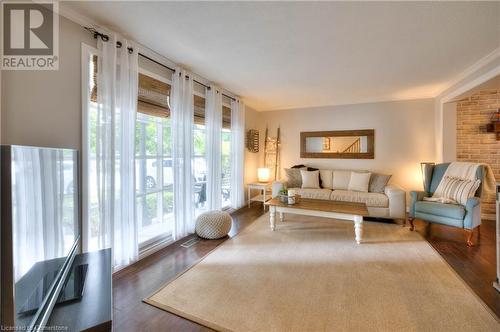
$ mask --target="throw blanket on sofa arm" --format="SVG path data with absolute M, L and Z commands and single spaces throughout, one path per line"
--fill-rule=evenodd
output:
M 443 194 L 445 183 L 449 182 L 449 178 L 456 178 L 467 181 L 476 181 L 476 173 L 479 166 L 484 166 L 486 173 L 483 182 L 483 190 L 488 193 L 495 192 L 496 184 L 494 175 L 491 167 L 487 164 L 483 163 L 461 162 L 452 162 L 448 167 L 439 184 L 433 196 L 429 198 L 424 198 L 424 200 L 431 201 L 435 201 L 443 203 L 457 203 L 456 201 L 447 197 L 443 197 Z

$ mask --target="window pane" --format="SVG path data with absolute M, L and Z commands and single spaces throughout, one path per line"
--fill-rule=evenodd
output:
M 172 156 L 172 139 L 171 122 L 170 118 L 163 120 L 163 155 L 168 156 Z
M 139 245 L 149 245 L 171 234 L 173 226 L 173 177 L 171 156 L 172 152 L 172 144 L 169 101 L 171 72 L 167 73 L 164 68 L 140 56 L 139 92 L 135 142 L 136 146 L 136 201 L 139 232 Z
M 222 207 L 228 207 L 230 204 L 231 166 L 231 131 L 228 129 L 223 129 L 222 132 L 221 152 L 222 156 L 221 164 L 222 174 L 222 182 L 221 186 L 222 192 Z
M 173 176 L 172 159 L 170 158 L 165 158 L 167 159 L 163 159 L 163 185 L 165 190 L 172 190 L 173 186 Z
M 174 196 L 172 191 L 164 191 L 163 194 L 163 208 L 164 218 L 173 220 L 173 200 Z
M 206 166 L 206 144 L 205 111 L 205 98 L 196 94 L 193 96 L 194 108 L 193 144 L 193 150 L 194 154 L 192 162 L 193 168 L 193 190 L 195 209 L 195 214 L 196 216 L 207 210 L 206 183 L 206 175 L 207 171 Z M 198 92 L 205 91 L 204 87 L 198 86 Z M 197 87 L 195 84 L 195 91 Z
M 140 197 L 136 200 L 137 204 L 137 211 L 139 222 L 139 244 L 155 237 L 160 234 L 165 233 L 162 229 L 162 219 L 161 214 L 159 219 L 158 214 L 159 202 L 161 199 L 161 193 L 154 193 L 144 196 Z
M 155 156 L 158 154 L 158 135 L 157 124 L 153 122 L 149 122 L 145 127 L 145 149 L 146 155 Z

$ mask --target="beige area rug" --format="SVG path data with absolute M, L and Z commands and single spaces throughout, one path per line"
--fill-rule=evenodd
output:
M 234 238 L 225 242 L 196 265 L 149 297 L 145 302 L 211 328 L 224 331 L 479 331 L 500 331 L 500 325 L 493 315 L 438 254 L 419 234 L 397 225 L 372 222 L 364 222 L 364 243 L 355 245 L 353 223 L 322 218 L 287 215 L 284 223 L 278 223 L 276 232 L 271 232 L 267 213 Z

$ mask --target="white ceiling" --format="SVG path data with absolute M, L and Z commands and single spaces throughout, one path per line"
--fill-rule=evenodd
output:
M 392 2 L 217 2 L 184 3 L 180 2 L 67 2 L 61 5 L 90 18 L 100 24 L 115 29 L 177 63 L 243 97 L 248 105 L 258 110 L 266 110 L 432 97 L 443 91 L 457 75 L 500 46 L 500 2 Z

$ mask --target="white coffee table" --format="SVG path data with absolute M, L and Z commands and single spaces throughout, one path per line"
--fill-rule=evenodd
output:
M 284 213 L 288 213 L 302 215 L 322 217 L 351 221 L 354 223 L 355 237 L 356 242 L 360 244 L 362 240 L 363 230 L 363 217 L 369 215 L 365 203 L 357 203 L 343 202 L 328 200 L 310 199 L 300 198 L 297 204 L 290 205 L 281 202 L 279 199 L 274 198 L 265 203 L 270 209 L 270 226 L 273 231 L 276 229 L 275 216 L 276 212 L 280 214 L 280 221 L 284 222 Z

